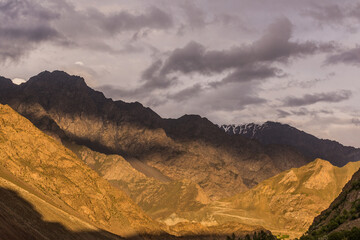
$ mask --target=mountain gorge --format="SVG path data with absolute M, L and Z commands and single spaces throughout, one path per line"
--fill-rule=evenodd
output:
M 299 130 L 286 124 L 268 121 L 261 125 L 255 124 L 253 123 L 241 125 L 221 125 L 220 128 L 230 135 L 240 135 L 250 139 L 256 140 L 265 145 L 274 144 L 289 146 L 295 148 L 307 158 L 312 160 L 316 158 L 320 158 L 328 160 L 334 165 L 339 166 L 344 166 L 349 162 L 360 161 L 360 149 L 342 145 L 338 142 L 325 139 L 320 139 L 314 136 Z
M 331 203 L 331 205 L 315 218 L 305 235 L 301 237 L 301 240 L 313 240 L 326 238 L 335 240 L 340 239 L 360 239 L 360 171 L 359 169 L 352 177 L 350 181 L 346 184 L 339 196 Z
M 0 158 L 4 159 L 1 164 L 0 179 L 7 201 L 30 202 L 34 207 L 25 207 L 34 217 L 35 224 L 49 224 L 39 218 L 38 214 L 65 227 L 54 229 L 65 236 L 92 237 L 116 239 L 140 234 L 142 238 L 169 239 L 206 239 L 210 236 L 215 239 L 222 239 L 233 233 L 242 236 L 267 229 L 275 233 L 288 233 L 292 238 L 302 235 L 316 216 L 336 198 L 345 184 L 360 167 L 360 162 L 356 162 L 358 150 L 327 140 L 321 140 L 287 125 L 269 122 L 261 126 L 252 124 L 241 126 L 217 126 L 207 119 L 196 115 L 185 115 L 177 119 L 165 119 L 139 103 L 128 103 L 107 98 L 103 94 L 88 87 L 83 78 L 59 71 L 49 72 L 45 71 L 18 86 L 9 79 L 0 77 L 0 103 L 9 105 L 0 107 Z M 2 206 L 9 215 L 18 217 L 19 213 Z M 331 158 L 329 162 L 317 158 L 323 155 Z M 42 200 L 47 207 L 42 210 Z
M 360 162 L 349 163 L 345 166 L 340 168 L 335 166 L 324 160 L 318 159 L 306 165 L 299 168 L 293 168 L 268 179 L 263 181 L 253 188 L 245 192 L 234 195 L 234 196 L 210 203 L 198 211 L 178 214 L 177 218 L 187 219 L 193 221 L 216 224 L 222 224 L 228 222 L 236 222 L 263 226 L 267 229 L 276 234 L 285 233 L 292 238 L 301 236 L 311 224 L 314 218 L 322 211 L 327 208 L 330 204 L 339 194 L 346 183 L 350 180 L 352 176 L 360 167 Z
M 229 136 L 206 119 L 198 116 L 187 115 L 178 119 L 163 119 L 150 109 L 144 107 L 138 103 L 126 103 L 105 98 L 103 94 L 88 87 L 82 78 L 75 76 L 71 76 L 63 72 L 42 72 L 19 86 L 12 84 L 10 80 L 2 78 L 0 82 L 6 87 L 0 89 L 0 102 L 9 105 L 32 122 L 44 132 L 68 141 L 72 141 L 103 153 L 113 153 L 121 155 L 126 159 L 134 158 L 151 167 L 155 168 L 168 178 L 179 181 L 187 179 L 199 185 L 205 192 L 210 199 L 217 199 L 247 190 L 263 180 L 292 167 L 298 167 L 310 162 L 297 152 L 290 148 L 275 146 L 269 149 L 254 141 L 248 140 L 241 136 Z M 281 153 L 286 150 L 286 155 Z
M 196 184 L 188 180 L 177 181 L 173 181 L 159 177 L 153 174 L 146 175 L 138 171 L 127 161 L 122 157 L 118 155 L 107 155 L 93 151 L 86 147 L 73 145 L 69 147 L 71 149 L 94 170 L 115 186 L 123 190 L 148 214 L 155 219 L 166 218 L 173 214 L 178 214 L 179 212 L 196 211 L 208 204 L 210 201 L 202 189 Z M 152 170 L 150 168 L 148 172 Z
M 126 193 L 112 186 L 89 167 L 70 150 L 65 147 L 57 140 L 46 135 L 8 106 L 0 105 L 0 157 L 1 161 L 0 170 L 0 239 L 125 239 L 171 239 L 223 239 L 235 232 L 239 236 L 259 231 L 267 232 L 264 228 L 240 223 L 230 223 L 214 226 L 204 226 L 194 223 L 185 223 L 169 226 L 157 222 L 149 217 L 130 199 Z M 133 187 L 129 176 L 133 177 L 138 189 L 142 187 L 149 188 L 142 196 L 150 191 L 154 190 L 160 193 L 160 204 L 164 204 L 161 199 L 165 195 L 172 199 L 162 199 L 170 206 L 178 191 L 186 197 L 193 198 L 192 192 L 187 195 L 186 188 L 202 191 L 200 188 L 190 183 L 170 183 L 164 186 L 154 180 L 148 178 L 134 169 L 120 156 L 106 156 L 91 151 L 85 147 L 81 147 L 78 152 L 82 154 L 92 167 L 92 161 L 99 163 L 105 160 L 105 166 L 98 170 L 111 180 L 114 175 L 116 180 L 127 179 L 129 189 Z M 207 199 L 202 199 L 201 193 L 195 192 L 194 201 L 195 205 L 200 203 L 204 204 Z M 106 164 L 112 165 L 113 161 L 117 163 L 114 171 L 106 168 Z M 179 197 L 185 204 L 189 202 Z M 146 201 L 149 195 L 141 198 Z M 167 190 L 173 186 L 174 191 Z
M 9 177 L 4 180 L 14 179 L 25 183 L 37 192 L 48 197 L 48 201 L 69 214 L 77 216 L 81 219 L 94 225 L 123 236 L 142 233 L 154 234 L 163 232 L 158 224 L 150 218 L 123 192 L 113 187 L 92 170 L 72 152 L 53 139 L 34 127 L 30 122 L 19 115 L 8 106 L 0 106 L 0 156 L 2 173 L 7 172 Z M 72 224 L 64 222 L 65 227 Z

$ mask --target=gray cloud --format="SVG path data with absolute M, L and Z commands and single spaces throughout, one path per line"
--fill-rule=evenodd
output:
M 358 126 L 360 126 L 360 119 L 358 118 L 353 118 L 351 122 L 355 125 Z
M 174 94 L 170 94 L 169 93 L 168 98 L 171 99 L 178 101 L 184 101 L 188 99 L 198 95 L 202 90 L 202 88 L 200 84 L 196 84 L 192 86 L 184 89 Z
M 296 97 L 288 97 L 284 99 L 284 106 L 293 107 L 303 106 L 308 105 L 314 104 L 320 102 L 334 102 L 332 103 L 340 102 L 346 100 L 347 100 L 351 97 L 352 93 L 351 91 L 347 90 L 340 90 L 340 91 L 324 93 L 310 94 L 306 94 L 303 96 L 298 98 Z
M 350 49 L 348 49 L 339 53 L 332 55 L 327 58 L 325 62 L 327 64 L 336 64 L 341 63 L 355 65 L 360 66 L 360 46 L 357 46 L 357 47 Z
M 124 10 L 106 14 L 96 9 L 78 10 L 68 2 L 61 0 L 49 0 L 44 2 L 25 0 L 5 0 L 0 2 L 0 61 L 3 62 L 7 60 L 17 60 L 25 54 L 38 47 L 40 43 L 47 42 L 67 47 L 88 48 L 94 50 L 98 50 L 114 54 L 138 52 L 142 48 L 135 47 L 129 43 L 123 48 L 115 49 L 107 43 L 108 37 L 113 37 L 125 31 L 141 31 L 141 37 L 149 33 L 144 29 L 170 29 L 173 25 L 173 19 L 168 13 L 156 7 L 149 7 L 142 13 L 134 14 Z
M 150 69 L 152 73 L 151 77 L 142 76 L 149 86 L 159 85 L 159 81 L 164 81 L 164 86 L 171 86 L 167 83 L 176 81 L 176 79 L 167 80 L 167 76 L 173 73 L 189 74 L 198 73 L 206 76 L 221 73 L 227 70 L 232 71 L 227 77 L 223 79 L 223 83 L 240 81 L 249 81 L 255 79 L 265 79 L 271 77 L 279 77 L 284 76 L 281 70 L 270 65 L 276 62 L 285 63 L 292 59 L 322 52 L 330 52 L 337 48 L 334 43 L 320 43 L 309 41 L 302 43 L 291 41 L 292 29 L 292 25 L 288 19 L 283 18 L 278 20 L 269 26 L 266 32 L 260 39 L 249 45 L 238 47 L 234 47 L 227 50 L 209 50 L 204 46 L 196 42 L 190 42 L 182 48 L 178 48 L 171 52 L 169 56 L 165 59 L 159 68 L 159 61 L 156 61 L 157 71 L 152 71 L 154 66 L 152 64 L 146 72 Z
M 278 68 L 265 65 L 251 65 L 246 68 L 242 69 L 238 69 L 226 77 L 220 82 L 211 84 L 213 86 L 217 86 L 218 84 L 222 84 L 232 82 L 238 82 L 239 80 L 243 81 L 260 80 L 269 78 L 274 77 L 278 77 L 278 78 L 286 76 L 281 69 Z
M 308 16 L 314 19 L 319 23 L 322 24 L 326 23 L 327 24 L 342 24 L 345 18 L 349 17 L 346 13 L 345 9 L 341 8 L 339 5 L 335 4 L 325 5 L 321 5 L 317 3 L 313 3 L 310 8 L 307 9 L 303 11 L 303 16 Z
M 325 81 L 325 79 L 321 79 L 317 78 L 318 79 L 314 79 L 305 81 L 297 81 L 293 80 L 288 82 L 287 87 L 298 87 L 306 89 L 311 88 L 315 86 L 319 83 Z
M 333 112 L 328 110 L 320 109 L 322 110 L 310 110 L 304 107 L 300 107 L 300 108 L 295 110 L 287 111 L 280 109 L 277 110 L 277 114 L 278 118 L 284 118 L 286 117 L 295 115 L 296 116 L 317 116 L 320 114 L 324 114 L 329 115 L 333 114 Z
M 251 82 L 242 82 L 240 83 L 230 83 L 227 85 L 223 85 L 216 88 L 207 88 L 202 91 L 200 98 L 196 98 L 197 102 L 198 108 L 209 111 L 239 111 L 243 110 L 247 107 L 251 107 L 252 105 L 256 105 L 256 109 L 267 103 L 268 101 L 260 96 L 259 96 L 258 92 L 259 92 L 258 84 L 254 84 Z
M 68 44 L 67 40 L 54 28 L 52 24 L 59 16 L 54 12 L 43 7 L 35 1 L 19 0 L 8 0 L 0 2 L 0 20 L 1 24 L 0 29 L 0 63 L 9 60 L 16 60 L 36 47 L 36 45 L 42 42 L 51 41 L 63 45 Z
M 288 112 L 280 109 L 279 109 L 275 112 L 277 112 L 277 117 L 279 118 L 283 118 L 287 117 L 291 115 L 292 114 Z
M 87 14 L 89 18 L 94 19 L 97 24 L 105 31 L 112 34 L 116 34 L 123 31 L 132 30 L 139 30 L 144 28 L 159 29 L 167 29 L 173 26 L 173 20 L 171 16 L 167 13 L 160 9 L 156 7 L 151 7 L 145 12 L 141 14 L 136 15 L 130 13 L 126 11 L 122 11 L 112 14 L 107 15 L 93 9 L 92 11 L 88 11 Z
M 348 29 L 352 31 L 356 31 L 356 27 L 353 27 L 354 21 L 357 25 L 360 20 L 360 3 L 348 3 L 350 2 L 340 4 L 334 3 L 318 3 L 313 2 L 311 6 L 303 11 L 301 15 L 309 17 L 315 20 L 320 26 L 327 25 L 334 25 L 343 26 Z
M 196 29 L 202 28 L 204 27 L 208 24 L 206 21 L 206 15 L 203 10 L 198 7 L 194 2 L 188 1 L 184 1 L 180 6 L 183 11 L 185 14 L 187 21 L 187 25 L 191 27 L 189 28 Z
M 301 109 L 296 110 L 292 110 L 291 112 L 293 115 L 300 116 L 309 116 L 309 115 L 313 116 L 317 116 L 319 114 L 333 114 L 333 112 L 328 110 L 310 110 L 304 107 L 299 108 Z

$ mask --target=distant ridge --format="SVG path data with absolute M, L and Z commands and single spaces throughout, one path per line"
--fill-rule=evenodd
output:
M 336 166 L 343 166 L 350 162 L 360 161 L 360 149 L 348 146 L 345 146 L 335 141 L 324 139 L 320 139 L 303 131 L 297 129 L 287 124 L 280 124 L 282 123 L 268 121 L 261 125 L 252 123 L 240 125 L 221 125 L 220 128 L 230 135 L 240 135 L 250 139 L 254 139 L 265 145 L 272 144 L 277 144 L 290 146 L 295 148 L 299 151 L 306 157 L 310 159 L 321 158 L 329 161 Z
M 327 209 L 321 212 L 321 214 L 316 217 L 311 225 L 305 235 L 300 238 L 302 240 L 332 239 L 360 239 L 360 170 L 354 173 L 351 179 L 344 187 L 339 195 L 330 205 Z
M 9 105 L 43 131 L 64 140 L 87 146 L 93 150 L 108 154 L 118 154 L 127 159 L 135 159 L 158 170 L 165 176 L 173 180 L 188 179 L 199 185 L 212 200 L 242 192 L 254 186 L 261 181 L 290 168 L 302 166 L 308 162 L 297 150 L 284 146 L 264 146 L 255 141 L 249 140 L 241 136 L 231 136 L 227 134 L 207 119 L 196 115 L 186 115 L 178 119 L 164 119 L 149 108 L 145 107 L 139 103 L 127 103 L 106 98 L 103 93 L 94 90 L 87 86 L 85 80 L 78 76 L 73 76 L 61 71 L 48 72 L 44 71 L 20 85 L 11 84 L 8 79 L 0 79 L 0 83 L 8 88 L 0 88 L 0 103 Z

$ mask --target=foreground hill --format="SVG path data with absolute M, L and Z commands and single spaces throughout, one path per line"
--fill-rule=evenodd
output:
M 288 125 L 275 122 L 270 122 L 268 121 L 261 125 L 250 123 L 252 124 L 236 125 L 222 125 L 220 128 L 231 135 L 240 135 L 248 138 L 257 140 L 264 144 L 276 144 L 292 146 L 301 152 L 305 156 L 310 159 L 321 158 L 329 161 L 336 166 L 343 166 L 349 162 L 360 161 L 360 149 L 342 145 L 338 142 L 325 139 L 321 139 L 302 131 Z
M 169 227 L 159 224 L 151 219 L 123 192 L 115 188 L 89 167 L 72 152 L 55 139 L 46 135 L 17 113 L 8 106 L 0 105 L 0 239 L 124 239 L 111 233 L 114 233 L 132 239 L 195 239 L 199 240 L 212 239 L 222 240 L 234 232 L 239 236 L 262 231 L 271 234 L 262 227 L 238 223 L 230 223 L 214 226 L 204 226 L 200 224 L 192 223 L 177 224 Z M 85 148 L 81 154 L 93 154 L 97 160 L 105 159 L 112 163 L 109 159 L 119 163 L 122 169 L 128 171 L 125 175 L 135 171 L 135 176 L 141 175 L 119 156 L 108 156 L 108 160 L 101 154 L 92 152 Z M 111 170 L 102 167 L 106 174 L 112 174 Z M 169 196 L 168 192 L 164 191 L 165 196 Z M 169 235 L 167 231 L 178 236 Z M 89 162 L 95 158 L 87 158 Z M 142 176 L 142 180 L 146 180 L 146 176 Z M 159 187 L 154 183 L 153 188 Z M 116 176 L 120 176 L 116 170 Z
M 304 233 L 318 214 L 329 206 L 332 201 L 337 197 L 346 183 L 351 177 L 360 167 L 360 162 L 350 163 L 341 168 L 332 165 L 328 162 L 320 159 L 318 159 L 300 168 L 295 168 L 281 173 L 260 183 L 255 187 L 245 192 L 224 200 L 214 202 L 194 213 L 184 213 L 171 217 L 175 219 L 186 219 L 190 221 L 205 222 L 209 224 L 217 224 L 232 221 L 254 225 L 260 225 L 276 234 L 288 234 L 292 237 L 299 237 Z
M 326 237 L 334 240 L 339 239 L 347 239 L 351 240 L 360 239 L 360 170 L 353 175 L 350 181 L 346 184 L 341 193 L 331 204 L 328 208 L 315 218 L 306 235 L 300 238 L 303 240 L 311 240 L 320 239 Z
M 152 173 L 148 167 L 148 176 L 134 169 L 132 165 L 122 157 L 118 155 L 107 155 L 93 151 L 86 147 L 72 144 L 68 144 L 73 151 L 93 169 L 115 186 L 123 190 L 148 214 L 155 219 L 166 218 L 172 214 L 176 214 L 180 212 L 195 211 L 200 209 L 210 202 L 206 195 L 198 185 L 193 183 L 188 180 L 174 181 L 161 177 Z
M 5 169 L 17 179 L 22 182 L 24 182 L 39 193 L 48 197 L 48 201 L 53 203 L 57 207 L 68 213 L 77 215 L 93 225 L 106 229 L 114 233 L 124 236 L 141 233 L 149 233 L 153 234 L 162 232 L 158 224 L 144 214 L 142 210 L 137 206 L 133 202 L 125 193 L 112 187 L 107 181 L 103 179 L 74 154 L 59 143 L 36 128 L 27 120 L 18 114 L 8 106 L 0 105 L 0 149 L 1 169 Z M 50 211 L 49 215 L 53 215 Z
M 229 136 L 208 120 L 199 116 L 187 115 L 177 119 L 163 119 L 150 109 L 144 107 L 138 103 L 126 103 L 105 98 L 103 94 L 88 87 L 82 78 L 68 75 L 62 71 L 41 73 L 20 86 L 11 83 L 10 79 L 0 78 L 0 102 L 8 104 L 42 130 L 50 134 L 58 136 L 63 140 L 72 141 L 103 153 L 111 153 L 118 154 L 128 159 L 138 160 L 143 164 L 154 168 L 167 178 L 180 181 L 187 179 L 197 184 L 203 189 L 210 199 L 217 199 L 247 190 L 263 180 L 292 167 L 300 167 L 308 162 L 296 151 L 290 148 L 281 146 L 265 147 L 254 141 L 249 140 L 241 136 Z
M 22 240 L 27 239 L 79 239 L 83 240 L 94 239 L 92 240 L 101 239 L 107 240 L 114 239 L 123 239 L 119 237 L 102 230 L 76 216 L 76 214 L 71 215 L 64 210 L 65 207 L 57 207 L 47 202 L 49 198 L 26 183 L 19 180 L 0 166 L 0 239 Z
M 344 186 L 352 176 L 360 167 L 360 162 L 349 163 L 345 166 L 341 168 L 332 165 L 328 162 L 320 159 L 318 159 L 313 162 L 303 167 L 286 171 L 262 182 L 254 188 L 242 194 L 238 194 L 230 199 L 231 207 L 244 213 L 244 217 L 258 218 L 263 221 L 263 226 L 273 230 L 301 232 L 305 232 L 312 222 L 314 217 L 329 206 L 329 205 L 339 194 Z

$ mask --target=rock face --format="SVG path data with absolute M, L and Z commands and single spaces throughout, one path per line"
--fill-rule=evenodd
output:
M 149 177 L 133 168 L 131 164 L 122 157 L 118 155 L 106 155 L 90 150 L 88 147 L 72 145 L 70 148 L 93 169 L 115 186 L 123 190 L 149 215 L 153 218 L 159 220 L 166 218 L 173 214 L 177 214 L 181 212 L 195 211 L 200 209 L 210 202 L 206 195 L 198 185 L 193 183 L 188 180 L 176 181 L 172 181 L 168 180 L 164 182 L 152 177 Z
M 125 235 L 144 233 L 162 233 L 160 226 L 150 218 L 123 192 L 113 187 L 90 168 L 72 152 L 54 139 L 46 135 L 17 113 L 8 106 L 0 105 L 0 148 L 1 170 L 5 169 L 13 178 L 25 183 L 40 194 L 47 197 L 49 202 L 71 215 L 74 214 L 95 226 L 106 229 L 116 234 Z M 0 171 L 3 179 L 4 171 Z
M 207 227 L 199 224 L 185 223 L 168 228 L 155 222 L 150 218 L 123 192 L 111 186 L 109 182 L 102 178 L 71 151 L 63 146 L 59 141 L 46 135 L 25 118 L 21 116 L 8 106 L 0 105 L 0 227 L 1 239 L 67 239 L 83 240 L 88 239 L 125 239 L 112 233 L 129 237 L 126 239 L 168 239 L 193 239 L 199 240 L 211 239 L 224 240 L 230 233 L 235 232 L 240 236 L 247 234 L 252 234 L 256 231 L 267 231 L 262 227 L 236 223 Z M 80 153 L 93 156 L 87 157 L 90 166 L 95 167 L 100 163 L 106 163 L 98 170 L 110 179 L 129 179 L 129 175 L 136 176 L 132 179 L 138 183 L 144 180 L 144 187 L 150 187 L 145 176 L 135 170 L 119 156 L 104 156 L 84 148 Z M 122 174 L 107 167 L 107 163 L 112 166 L 119 167 L 126 171 Z M 196 201 L 203 202 L 208 200 L 198 192 Z M 181 183 L 180 187 L 174 187 L 175 191 L 185 188 L 192 184 Z M 162 229 L 180 236 L 176 237 L 166 233 Z M 162 183 L 156 183 L 152 188 L 156 188 Z
M 0 87 L 0 102 L 8 104 L 18 112 L 30 120 L 38 127 L 45 132 L 59 137 L 63 140 L 75 141 L 78 145 L 84 145 L 99 152 L 119 154 L 127 159 L 135 159 L 146 165 L 155 168 L 168 178 L 175 180 L 187 179 L 199 185 L 211 199 L 217 199 L 247 190 L 263 180 L 292 167 L 298 167 L 307 163 L 302 155 L 290 148 L 276 146 L 264 147 L 258 143 L 239 136 L 230 136 L 206 119 L 198 116 L 187 115 L 178 119 L 163 119 L 150 109 L 144 107 L 138 103 L 126 103 L 105 98 L 103 94 L 88 87 L 82 78 L 68 75 L 62 71 L 41 73 L 20 86 L 12 85 L 5 79 L 0 79 L 0 83 L 8 86 L 6 90 Z
M 359 239 L 360 235 L 359 228 L 360 228 L 360 169 L 352 176 L 351 180 L 347 183 L 338 197 L 332 202 L 330 206 L 319 215 L 315 218 L 306 235 L 300 239 L 319 239 L 331 235 L 335 237 L 336 233 L 343 231 L 351 231 L 353 227 L 357 227 L 359 229 L 357 231 L 352 230 L 353 239 Z M 342 237 L 332 239 L 344 239 L 349 236 L 342 235 Z
M 62 208 L 54 206 L 46 201 L 47 197 L 43 195 L 24 182 L 20 181 L 4 169 L 0 169 L 0 227 L 1 239 L 10 239 L 14 240 L 33 239 L 45 240 L 52 239 L 67 239 L 92 240 L 101 239 L 105 240 L 116 239 L 124 239 L 117 236 L 101 230 L 80 218 L 75 215 L 71 215 Z
M 229 213 L 233 214 L 237 212 L 239 216 L 251 219 L 258 220 L 258 223 L 268 229 L 284 232 L 291 232 L 298 236 L 305 232 L 312 222 L 315 216 L 328 207 L 331 202 L 338 196 L 344 186 L 352 176 L 360 167 L 360 162 L 349 163 L 345 166 L 341 168 L 332 165 L 328 162 L 317 158 L 314 162 L 300 168 L 288 170 L 262 182 L 252 189 L 244 193 L 236 195 L 228 200 L 230 209 Z
M 323 139 L 319 139 L 314 136 L 299 130 L 286 124 L 283 124 L 275 122 L 267 122 L 262 125 L 254 124 L 253 123 L 242 125 L 222 125 L 220 128 L 231 135 L 241 135 L 250 139 L 254 139 L 263 144 L 277 144 L 290 146 L 295 148 L 299 151 L 306 157 L 309 159 L 321 158 L 329 161 L 336 166 L 344 166 L 349 162 L 360 161 L 360 149 L 352 147 L 343 146 L 339 142 Z

